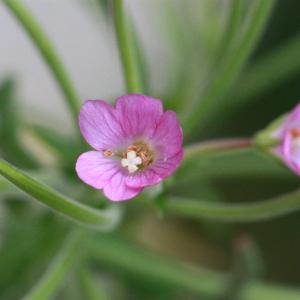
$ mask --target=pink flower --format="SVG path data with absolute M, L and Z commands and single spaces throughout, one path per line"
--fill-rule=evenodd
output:
M 293 170 L 296 174 L 300 176 L 300 104 L 298 104 L 287 116 L 283 122 L 278 129 L 273 132 L 273 136 L 279 139 L 279 146 L 276 146 L 275 153 L 280 156 L 288 167 Z
M 163 112 L 161 101 L 147 96 L 136 94 L 130 94 L 118 98 L 115 107 L 102 100 L 87 100 L 81 108 L 79 119 L 80 130 L 85 139 L 95 150 L 81 154 L 76 163 L 76 171 L 81 180 L 97 189 L 102 189 L 106 197 L 113 201 L 127 200 L 134 197 L 142 191 L 144 187 L 157 184 L 173 173 L 180 163 L 183 157 L 182 140 L 182 130 L 174 112 L 172 111 Z

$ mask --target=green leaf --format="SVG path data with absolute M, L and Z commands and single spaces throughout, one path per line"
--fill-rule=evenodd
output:
M 203 296 L 219 298 L 223 296 L 229 282 L 230 277 L 228 275 L 214 272 L 188 265 L 170 258 L 160 256 L 128 241 L 111 236 L 106 235 L 98 236 L 91 240 L 89 253 L 94 260 L 100 262 L 102 266 L 107 265 L 114 268 L 115 272 L 126 272 L 134 276 L 137 280 L 142 277 L 146 278 L 161 285 L 167 285 L 175 289 L 183 289 L 197 294 Z M 265 299 L 280 300 L 284 299 L 295 300 L 300 298 L 300 290 L 273 285 L 267 285 L 261 282 L 255 281 L 251 281 L 243 290 L 241 300 L 250 300 Z
M 82 245 L 83 236 L 83 232 L 77 230 L 72 233 L 66 240 L 61 250 L 52 262 L 48 269 L 37 283 L 28 294 L 24 296 L 23 300 L 46 300 L 50 298 L 58 289 L 62 284 L 64 282 L 65 278 L 70 270 L 75 264 L 79 255 L 82 255 L 84 251 L 78 251 L 79 245 Z
M 35 139 L 36 138 L 54 154 L 58 160 L 58 164 L 60 168 L 64 169 L 70 176 L 74 175 L 74 166 L 77 159 L 80 153 L 87 151 L 88 147 L 84 143 L 79 143 L 69 136 L 61 134 L 61 133 L 53 129 L 38 125 L 34 125 L 29 128 Z
M 120 213 L 116 206 L 101 211 L 82 204 L 68 198 L 62 195 L 51 188 L 37 181 L 30 176 L 14 167 L 4 160 L 0 158 L 0 174 L 3 176 L 20 189 L 42 203 L 60 213 L 72 219 L 73 220 L 92 227 L 100 229 L 106 229 L 111 228 L 119 221 Z
M 77 129 L 77 123 L 79 107 L 79 98 L 67 73 L 57 53 L 50 40 L 49 40 L 37 21 L 34 18 L 21 1 L 17 0 L 4 0 L 3 2 L 7 7 L 10 11 L 16 18 L 23 28 L 28 34 L 44 59 L 52 73 L 65 98 L 67 104 L 73 116 L 74 122 Z
M 132 36 L 130 33 L 124 10 L 123 0 L 113 0 L 114 8 L 114 15 L 115 27 L 119 48 L 121 59 L 123 66 L 124 75 L 128 93 L 143 93 L 142 81 L 140 72 L 141 70 L 138 65 L 138 60 L 135 52 L 137 44 L 132 43 Z M 141 54 L 138 55 L 141 57 Z
M 297 35 L 271 52 L 260 58 L 247 68 L 241 79 L 237 85 L 232 96 L 232 104 L 240 107 L 244 105 L 255 98 L 255 96 L 263 93 L 268 90 L 269 90 L 297 73 L 300 69 L 300 60 L 299 56 L 300 50 L 300 35 Z
M 241 233 L 234 241 L 234 262 L 232 268 L 232 276 L 231 283 L 228 288 L 228 292 L 226 294 L 226 299 L 239 299 L 239 296 L 242 291 L 244 286 L 250 281 L 260 278 L 262 273 L 263 267 L 262 257 L 260 252 L 258 248 L 253 239 L 245 233 Z
M 226 277 L 212 272 L 194 268 L 184 264 L 165 257 L 161 257 L 125 240 L 114 237 L 110 235 L 96 236 L 91 242 L 89 253 L 94 260 L 99 261 L 102 265 L 115 267 L 115 270 L 132 273 L 138 279 L 142 277 L 153 281 L 154 283 L 170 285 L 174 288 L 183 288 L 201 294 L 213 295 L 220 294 L 226 285 Z
M 198 124 L 200 119 L 202 128 L 204 128 L 211 112 L 220 108 L 218 101 L 226 95 L 237 78 L 254 48 L 264 28 L 269 16 L 275 0 L 257 0 L 251 2 L 253 10 L 250 15 L 246 30 L 244 32 L 234 50 L 216 75 L 211 81 L 203 95 L 201 95 L 201 101 L 199 101 L 192 106 L 188 107 L 188 110 L 185 116 L 183 127 L 187 135 L 191 135 L 192 131 Z
M 83 265 L 82 265 L 80 266 L 79 266 L 77 274 L 78 274 L 80 285 L 82 289 L 84 296 L 85 294 L 84 299 L 89 300 L 107 300 L 109 299 L 104 288 L 104 287 L 101 282 L 100 276 L 96 277 L 96 273 L 95 275 L 87 266 Z
M 0 264 L 0 298 L 3 299 L 21 299 L 22 294 L 32 285 L 35 280 L 35 274 L 42 269 L 45 263 L 64 239 L 66 231 L 66 226 L 62 226 L 61 222 L 57 222 L 57 218 L 45 213 L 41 214 L 36 214 L 31 210 L 27 210 L 22 213 L 17 213 L 10 210 L 5 216 L 4 221 L 2 218 L 1 231 Z M 24 198 L 19 201 L 24 202 Z
M 26 149 L 21 143 L 19 135 L 22 128 L 22 117 L 19 112 L 19 108 L 17 105 L 15 97 L 15 83 L 12 79 L 8 78 L 2 82 L 0 88 L 0 140 L 5 142 L 1 143 L 0 148 L 3 157 L 10 160 L 17 165 L 22 167 L 29 168 L 33 168 L 37 167 L 37 163 L 30 153 Z

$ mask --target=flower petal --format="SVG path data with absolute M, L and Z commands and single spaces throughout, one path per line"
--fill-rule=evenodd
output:
M 128 186 L 137 188 L 138 187 L 143 187 L 152 185 L 157 184 L 167 177 L 171 175 L 176 169 L 179 165 L 182 160 L 183 156 L 183 151 L 181 150 L 171 158 L 163 159 L 162 158 L 155 161 L 154 165 L 150 168 L 146 170 L 133 175 L 126 178 L 126 182 Z
M 292 110 L 289 114 L 286 121 L 289 122 L 296 122 L 298 125 L 299 127 L 300 123 L 300 104 L 297 104 Z
M 285 135 L 287 130 L 293 129 L 297 129 L 300 130 L 300 104 L 297 104 L 292 110 L 285 118 L 281 125 L 276 129 L 275 129 L 273 133 L 272 133 L 275 138 L 279 138 L 280 139 L 284 138 Z
M 183 155 L 184 153 L 182 149 L 179 149 L 181 150 L 171 157 L 165 158 L 161 158 L 155 161 L 155 162 L 152 168 L 160 177 L 164 179 L 172 174 L 180 164 L 183 158 Z
M 174 111 L 166 111 L 163 115 L 157 127 L 154 135 L 152 141 L 156 149 L 160 156 L 164 159 L 174 156 L 177 153 L 182 149 L 183 136 L 182 129 Z
M 109 181 L 105 186 L 103 190 L 104 193 L 106 197 L 113 201 L 119 201 L 128 200 L 134 197 L 140 193 L 143 189 L 144 188 L 139 187 L 135 188 L 127 186 L 126 181 L 126 175 L 122 174 L 122 172 L 117 172 Z
M 120 125 L 117 118 L 115 109 L 109 104 L 104 101 L 100 100 L 87 100 L 82 106 L 80 111 L 79 120 L 79 124 L 81 132 L 85 139 L 91 146 L 97 150 L 104 150 L 118 148 L 124 140 L 124 134 Z
M 141 187 L 149 186 L 152 185 L 157 184 L 162 181 L 163 178 L 158 175 L 153 169 L 149 168 L 149 169 L 127 177 L 126 180 L 126 184 L 130 187 L 136 188 Z
M 282 144 L 280 149 L 279 147 L 279 154 L 283 159 L 286 165 L 292 169 L 297 175 L 300 175 L 300 149 L 294 149 L 292 135 L 287 131 L 284 135 L 283 139 L 283 143 Z
M 110 158 L 104 157 L 102 153 L 97 151 L 91 151 L 81 154 L 79 157 L 76 164 L 76 171 L 80 179 L 89 185 L 97 189 L 102 189 L 107 183 L 114 174 L 120 170 L 119 165 L 118 167 L 118 162 Z
M 136 94 L 130 94 L 118 98 L 117 100 L 116 107 L 123 129 L 127 137 L 130 137 L 134 139 L 142 137 L 151 138 L 155 130 L 156 126 L 160 119 L 163 113 L 163 108 L 160 100 L 147 96 Z

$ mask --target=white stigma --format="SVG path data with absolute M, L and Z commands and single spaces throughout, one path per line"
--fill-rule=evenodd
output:
M 138 165 L 141 165 L 142 163 L 142 159 L 138 156 L 137 156 L 135 151 L 129 151 L 126 156 L 126 158 L 124 158 L 121 160 L 121 164 L 123 167 L 127 167 L 127 168 L 130 174 L 138 170 Z

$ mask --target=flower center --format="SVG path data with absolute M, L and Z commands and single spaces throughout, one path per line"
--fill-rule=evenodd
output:
M 122 155 L 121 165 L 128 168 L 129 173 L 133 173 L 138 170 L 141 169 L 148 167 L 152 162 L 153 160 L 153 153 L 148 145 L 142 142 L 138 142 L 134 144 L 128 147 L 128 148 Z
M 138 170 L 139 167 L 138 166 L 142 164 L 142 160 L 141 157 L 137 156 L 137 154 L 135 151 L 131 150 L 126 153 L 126 158 L 122 158 L 121 163 L 122 166 L 127 168 L 129 172 L 129 173 L 133 173 Z

